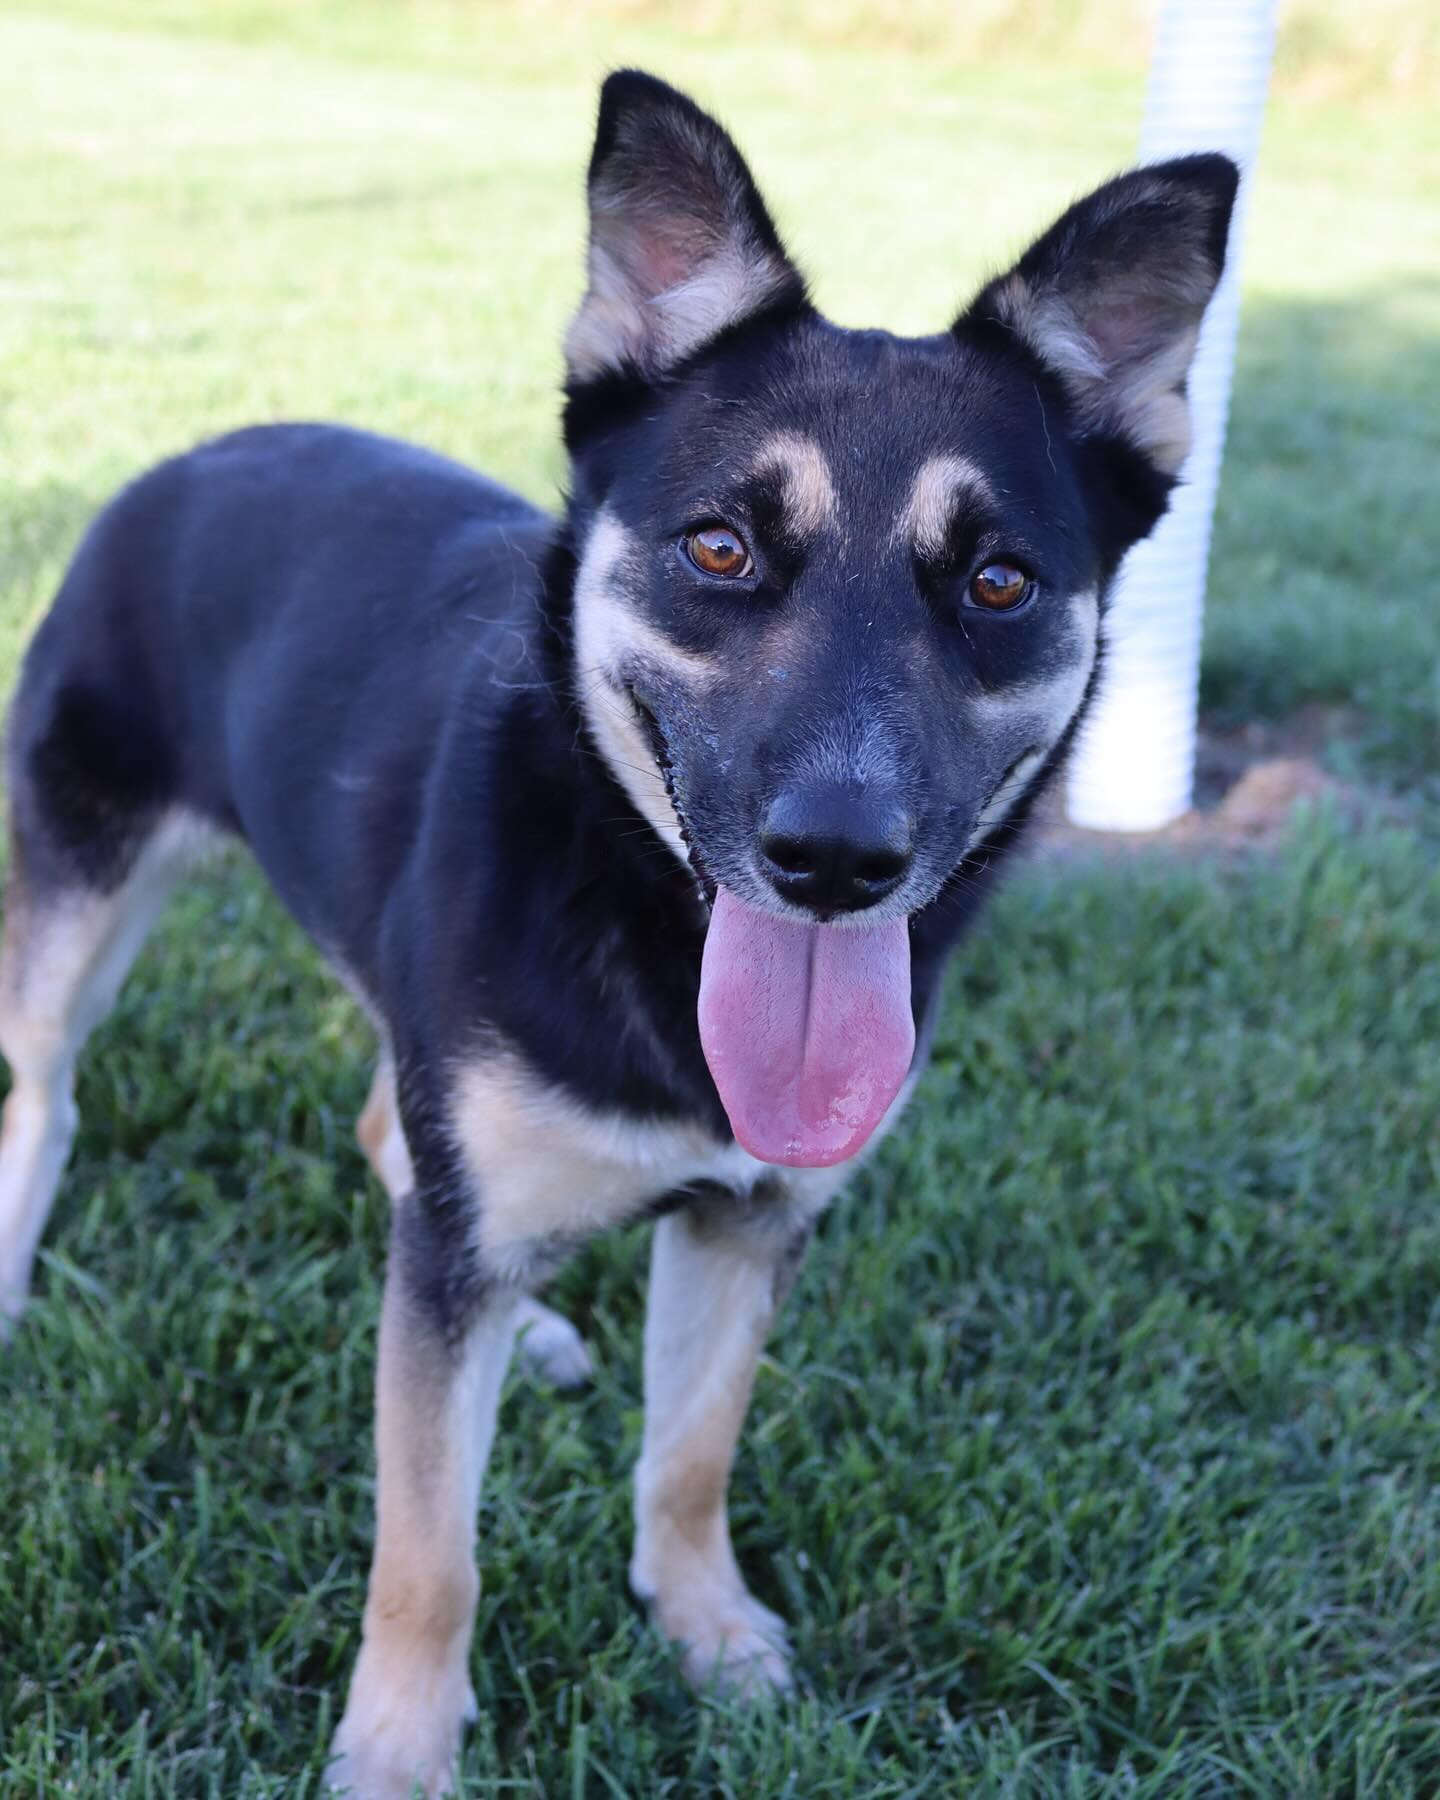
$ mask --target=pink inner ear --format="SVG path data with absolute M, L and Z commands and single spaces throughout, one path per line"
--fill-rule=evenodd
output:
M 688 276 L 687 264 L 678 249 L 656 239 L 648 248 L 641 273 L 648 290 L 656 295 L 681 283 Z
M 1170 297 L 1160 290 L 1127 299 L 1118 298 L 1111 304 L 1096 307 L 1092 316 L 1086 320 L 1086 329 L 1107 369 L 1114 370 L 1146 360 L 1166 343 L 1176 329 Z
M 624 256 L 626 270 L 641 292 L 649 299 L 691 279 L 706 249 L 693 229 L 688 234 L 670 222 L 646 221 L 635 225 L 629 231 Z

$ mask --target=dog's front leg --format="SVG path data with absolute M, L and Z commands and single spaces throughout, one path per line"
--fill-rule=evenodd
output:
M 747 1592 L 732 1549 L 725 1502 L 730 1469 L 764 1340 L 796 1270 L 810 1231 L 810 1218 L 779 1199 L 770 1209 L 699 1203 L 659 1221 L 653 1243 L 645 1348 L 645 1425 L 635 1487 L 636 1538 L 630 1580 L 667 1634 L 683 1646 L 687 1676 L 699 1687 L 713 1681 L 746 1693 L 790 1684 L 784 1622 Z
M 482 1292 L 463 1304 L 437 1297 L 434 1284 L 446 1278 L 432 1251 L 416 1252 L 415 1243 L 428 1235 L 423 1199 L 410 1195 L 396 1207 L 381 1322 L 377 1374 L 377 1532 L 359 1658 L 336 1739 L 329 1780 L 333 1790 L 363 1800 L 409 1800 L 417 1783 L 428 1800 L 451 1792 L 462 1728 L 475 1709 L 468 1673 L 468 1650 L 479 1587 L 473 1552 L 475 1514 L 515 1330 L 515 1296 L 507 1291 Z

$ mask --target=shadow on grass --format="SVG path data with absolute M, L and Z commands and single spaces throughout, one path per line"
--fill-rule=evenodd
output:
M 1202 704 L 1228 719 L 1283 716 L 1310 702 L 1335 702 L 1361 713 L 1361 750 L 1373 769 L 1404 784 L 1440 782 L 1440 511 L 1433 498 L 1440 453 L 1440 283 L 1418 278 L 1361 298 L 1320 304 L 1253 299 L 1245 312 L 1212 564 L 1202 689 Z

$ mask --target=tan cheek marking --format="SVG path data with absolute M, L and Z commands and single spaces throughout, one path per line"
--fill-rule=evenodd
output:
M 969 459 L 949 453 L 930 458 L 921 466 L 895 528 L 894 542 L 912 545 L 924 555 L 939 556 L 945 551 L 958 500 L 965 495 L 982 501 L 993 500 L 993 489 L 982 469 Z
M 788 521 L 795 530 L 804 535 L 814 535 L 838 522 L 839 507 L 830 467 L 820 446 L 812 439 L 798 433 L 777 432 L 763 442 L 751 465 L 753 472 L 777 471 L 783 480 L 782 503 Z
M 620 577 L 624 562 L 639 553 L 634 538 L 609 512 L 602 510 L 584 547 L 575 586 L 575 659 L 580 703 L 595 741 L 611 770 L 640 813 L 682 862 L 689 860 L 678 822 L 647 738 L 628 700 L 617 690 L 623 669 L 630 664 L 662 668 L 673 678 L 695 687 L 714 673 L 705 659 L 683 651 L 635 615 L 622 592 Z
M 1048 680 L 1027 683 L 975 698 L 970 704 L 981 721 L 993 727 L 1007 726 L 1019 736 L 1028 733 L 1038 740 L 1033 755 L 1023 761 L 982 809 L 970 841 L 972 845 L 1009 814 L 1031 777 L 1061 738 L 1084 698 L 1097 655 L 1099 613 L 1098 594 L 1088 590 L 1073 596 L 1070 610 L 1078 653 L 1072 665 Z
M 976 697 L 969 703 L 981 719 L 994 724 L 1013 719 L 1029 722 L 1050 748 L 1068 724 L 1083 699 L 1098 650 L 1098 595 L 1089 589 L 1072 597 L 1070 611 L 1076 655 L 1074 661 L 1055 676 L 998 690 Z
M 980 812 L 968 843 L 967 850 L 980 841 L 1009 815 L 1023 794 L 1029 782 L 1044 762 L 1048 752 L 1046 748 L 1035 750 L 1021 758 Z

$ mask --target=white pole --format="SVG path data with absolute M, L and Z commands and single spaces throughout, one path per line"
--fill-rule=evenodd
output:
M 1238 268 L 1253 164 L 1261 130 L 1274 39 L 1275 0 L 1163 0 L 1149 82 L 1139 153 L 1145 162 L 1201 150 L 1226 150 L 1241 165 L 1242 180 L 1230 233 L 1226 272 L 1205 318 L 1188 385 L 1196 435 L 1169 512 L 1151 537 L 1131 551 L 1117 579 L 1108 625 L 1108 650 L 1102 686 L 1071 763 L 1066 801 L 1071 821 L 1093 829 L 1136 831 L 1154 830 L 1186 812 L 1192 801 L 1199 665 L 1206 568 L 1229 401 L 1239 309 Z

